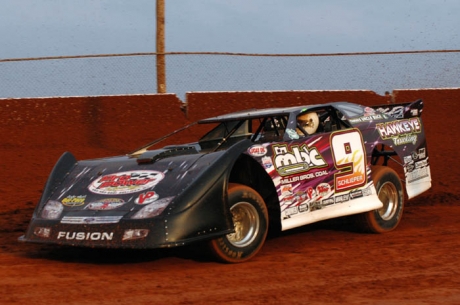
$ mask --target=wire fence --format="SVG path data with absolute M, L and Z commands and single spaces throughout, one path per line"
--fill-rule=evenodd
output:
M 397 89 L 460 87 L 460 50 L 427 50 L 426 51 L 314 54 L 247 54 L 243 53 L 179 52 L 165 53 L 166 61 L 166 88 L 168 93 L 175 93 L 184 101 L 186 91 L 252 91 L 277 90 L 372 90 L 380 94 Z M 53 96 L 80 96 L 142 94 L 156 93 L 156 53 L 132 53 L 32 58 L 0 59 L 0 98 L 46 97 Z

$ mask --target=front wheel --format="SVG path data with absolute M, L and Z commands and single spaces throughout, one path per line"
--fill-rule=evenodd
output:
M 396 172 L 391 168 L 384 166 L 374 166 L 372 169 L 373 182 L 380 200 L 383 204 L 382 208 L 357 215 L 357 222 L 359 226 L 363 231 L 377 233 L 382 233 L 390 231 L 397 227 L 402 217 L 404 202 L 403 191 L 402 184 Z
M 264 243 L 268 232 L 268 213 L 267 208 L 263 199 L 256 191 L 249 187 L 241 184 L 230 183 L 228 189 L 228 199 L 233 221 L 235 232 L 210 241 L 210 247 L 211 251 L 218 260 L 228 263 L 237 263 L 249 260 L 260 250 Z

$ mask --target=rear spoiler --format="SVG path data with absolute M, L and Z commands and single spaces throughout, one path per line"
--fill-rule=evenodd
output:
M 420 117 L 423 111 L 423 103 L 422 98 L 413 102 L 396 104 L 387 104 L 381 105 L 371 106 L 371 108 L 377 111 L 388 115 L 396 119 L 402 119 L 416 117 Z

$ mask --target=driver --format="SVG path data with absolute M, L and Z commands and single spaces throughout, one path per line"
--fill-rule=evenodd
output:
M 310 135 L 315 133 L 317 131 L 319 124 L 319 118 L 317 113 L 315 112 L 310 112 L 308 113 L 302 114 L 297 117 L 298 124 Z M 302 136 L 304 136 L 303 132 L 299 129 L 297 129 L 297 133 Z

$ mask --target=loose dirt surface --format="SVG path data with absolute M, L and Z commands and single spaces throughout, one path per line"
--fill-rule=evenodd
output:
M 17 238 L 25 229 L 33 208 L 7 211 L 1 214 L 0 283 L 0 304 L 7 304 L 460 304 L 459 248 L 460 244 L 460 207 L 448 203 L 431 205 L 426 203 L 446 199 L 438 193 L 427 197 L 420 197 L 416 205 L 408 206 L 401 224 L 395 232 L 379 235 L 358 233 L 348 229 L 347 220 L 329 221 L 295 230 L 270 238 L 258 256 L 246 263 L 234 265 L 221 264 L 201 258 L 197 250 L 182 248 L 164 251 L 103 250 L 72 248 L 62 248 L 17 243 Z
M 452 137 L 442 137 L 441 129 L 432 132 L 428 140 L 434 188 L 407 203 L 401 224 L 395 231 L 385 234 L 363 234 L 350 229 L 350 222 L 345 219 L 327 221 L 271 236 L 259 254 L 249 262 L 234 265 L 220 264 L 199 255 L 198 249 L 183 248 L 141 251 L 64 248 L 43 245 L 18 243 L 17 239 L 24 233 L 51 166 L 34 160 L 44 160 L 47 156 L 38 156 L 32 145 L 28 147 L 33 154 L 24 151 L 12 154 L 11 147 L 0 148 L 2 155 L 2 176 L 0 212 L 0 304 L 265 304 L 460 304 L 460 214 L 457 157 L 459 145 Z M 25 167 L 25 161 L 34 165 Z

